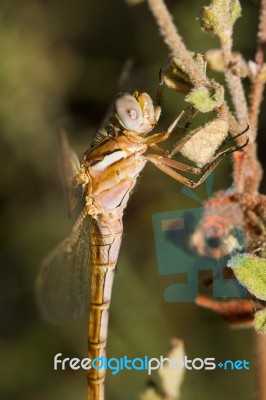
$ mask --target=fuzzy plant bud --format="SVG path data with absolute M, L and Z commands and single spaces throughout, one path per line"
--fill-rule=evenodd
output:
M 194 162 L 197 166 L 202 167 L 206 165 L 213 157 L 216 151 L 227 136 L 229 128 L 228 121 L 222 118 L 217 118 L 213 120 L 191 132 L 191 138 L 184 144 L 180 150 L 181 154 L 186 157 L 190 160 Z
M 205 56 L 208 68 L 214 71 L 223 73 L 224 71 L 225 73 L 225 66 L 224 61 L 223 54 L 221 49 L 213 49 L 206 51 Z M 249 70 L 250 70 L 248 65 L 239 52 L 234 52 L 232 53 L 231 64 L 231 72 L 237 76 L 243 78 L 249 75 Z
M 251 254 L 242 254 L 232 258 L 227 265 L 232 268 L 234 272 L 236 277 L 242 285 L 243 284 L 249 291 L 249 292 L 256 296 L 257 298 L 266 301 L 266 259 L 255 256 Z
M 180 93 L 187 94 L 190 92 L 193 87 L 193 84 L 187 72 L 185 67 L 179 59 L 175 58 L 170 58 L 166 64 L 163 68 L 161 72 L 163 81 L 169 88 L 174 90 Z M 194 60 L 198 67 L 204 72 L 206 71 L 206 63 L 204 57 L 199 53 L 191 53 Z
M 224 72 L 225 70 L 223 55 L 221 49 L 214 49 L 206 51 L 205 56 L 205 60 L 206 58 L 208 68 L 214 71 L 219 72 Z
M 219 37 L 222 42 L 225 42 L 229 40 L 232 34 L 233 26 L 235 22 L 241 15 L 241 8 L 240 4 L 238 0 L 213 0 L 210 6 L 206 6 L 201 9 L 200 16 L 201 25 L 204 30 L 213 34 Z
M 222 86 L 217 84 L 213 84 L 210 88 L 204 87 L 196 87 L 187 95 L 185 100 L 189 103 L 200 112 L 205 113 L 212 111 L 221 105 L 224 99 L 224 90 Z

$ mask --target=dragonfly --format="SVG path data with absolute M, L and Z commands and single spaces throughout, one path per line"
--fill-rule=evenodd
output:
M 190 158 L 187 145 L 190 140 L 197 142 L 206 130 L 202 128 L 189 132 L 176 144 L 171 152 L 160 146 L 178 131 L 178 122 L 185 116 L 183 111 L 166 130 L 158 133 L 151 133 L 159 120 L 161 113 L 161 105 L 153 102 L 151 97 L 145 92 L 134 91 L 129 93 L 121 93 L 117 96 L 110 116 L 104 127 L 98 131 L 89 149 L 85 152 L 81 162 L 69 145 L 65 132 L 60 132 L 59 139 L 68 201 L 71 209 L 75 206 L 82 192 L 84 196 L 84 206 L 70 233 L 43 261 L 37 281 L 39 303 L 43 314 L 50 320 L 77 320 L 88 314 L 88 356 L 90 360 L 106 356 L 109 311 L 114 277 L 123 233 L 123 214 L 140 173 L 148 162 L 176 180 L 192 188 L 200 184 L 216 166 L 225 155 L 241 149 L 246 145 L 247 141 L 242 145 L 234 145 L 222 151 L 220 147 L 233 138 L 220 137 L 215 147 L 210 140 L 210 154 L 206 160 L 202 160 L 195 166 L 174 159 L 174 155 L 183 152 L 186 157 Z M 105 370 L 89 368 L 88 373 L 88 400 L 103 400 L 105 389 Z M 210 122 L 206 127 L 210 130 L 215 130 L 217 123 Z M 191 117 L 188 117 L 182 131 L 187 129 Z M 224 123 L 224 130 L 228 129 L 226 122 L 219 119 L 220 125 Z M 195 175 L 195 179 L 187 178 L 186 172 Z

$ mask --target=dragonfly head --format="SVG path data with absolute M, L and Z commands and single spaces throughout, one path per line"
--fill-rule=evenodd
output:
M 157 123 L 160 115 L 161 110 L 160 106 L 155 107 L 151 98 L 146 92 L 141 93 L 136 90 L 133 94 L 125 93 L 121 94 L 117 99 L 115 105 L 115 115 L 121 126 L 127 130 L 132 131 L 138 134 L 145 134 L 149 132 Z

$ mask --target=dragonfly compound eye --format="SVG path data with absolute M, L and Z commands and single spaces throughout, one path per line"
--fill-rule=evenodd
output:
M 154 118 L 154 107 L 153 102 L 151 98 L 147 93 L 143 92 L 138 96 L 138 100 L 141 105 L 144 112 L 144 116 L 146 116 L 149 120 Z
M 138 102 L 135 97 L 129 94 L 125 94 L 117 98 L 115 106 L 116 112 L 119 121 L 123 127 L 129 130 L 137 132 L 142 124 L 143 118 L 142 110 Z

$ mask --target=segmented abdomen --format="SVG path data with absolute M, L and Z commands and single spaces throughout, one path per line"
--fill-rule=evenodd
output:
M 108 327 L 108 319 L 114 273 L 121 243 L 122 233 L 122 218 L 114 218 L 111 219 L 106 216 L 102 216 L 92 220 L 90 231 L 90 256 L 91 260 L 90 287 L 91 291 L 89 315 L 88 342 L 88 355 L 90 359 L 99 358 L 106 355 L 106 347 Z M 98 370 L 92 368 L 88 370 L 88 385 L 89 389 L 88 400 L 104 400 L 104 387 L 105 371 L 103 368 Z

